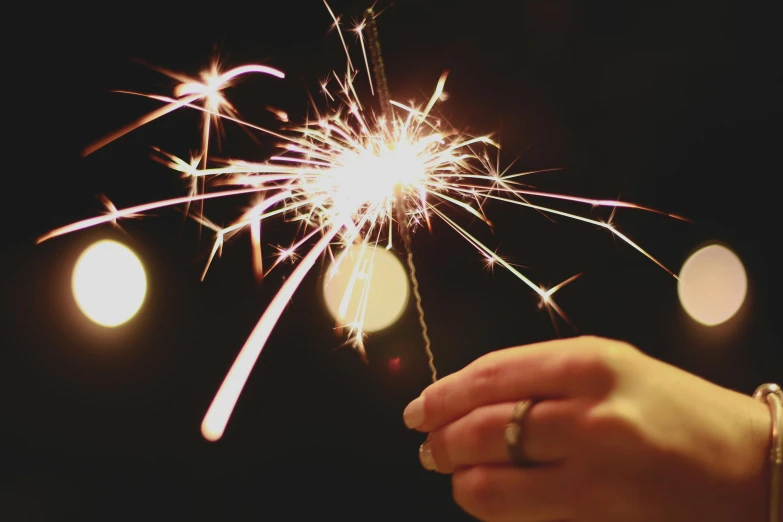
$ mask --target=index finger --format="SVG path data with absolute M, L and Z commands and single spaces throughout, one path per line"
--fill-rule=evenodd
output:
M 445 377 L 426 388 L 421 395 L 407 406 L 404 413 L 405 424 L 410 428 L 426 432 L 432 431 L 461 417 L 478 407 L 491 404 L 529 399 L 562 398 L 599 393 L 608 389 L 615 374 L 609 353 L 614 352 L 621 343 L 590 336 L 556 340 L 496 351 L 481 357 L 463 369 Z

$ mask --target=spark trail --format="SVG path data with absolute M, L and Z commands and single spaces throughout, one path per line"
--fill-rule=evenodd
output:
M 160 102 L 163 106 L 84 150 L 85 155 L 152 121 L 180 110 L 197 110 L 203 115 L 201 151 L 188 161 L 157 149 L 157 159 L 190 181 L 189 195 L 118 210 L 108 202 L 106 214 L 58 228 L 40 237 L 39 242 L 163 207 L 200 203 L 214 198 L 240 198 L 241 215 L 224 228 L 216 225 L 199 211 L 191 216 L 216 237 L 203 275 L 228 240 L 246 231 L 254 248 L 254 268 L 259 278 L 289 261 L 295 265 L 252 331 L 220 387 L 202 423 L 202 435 L 211 441 L 221 438 L 243 388 L 281 314 L 319 258 L 332 258 L 333 270 L 324 275 L 331 280 L 352 245 L 360 245 L 366 260 L 356 260 L 351 280 L 368 276 L 375 247 L 392 248 L 398 239 L 406 251 L 432 375 L 436 376 L 413 263 L 410 235 L 419 227 L 438 219 L 467 241 L 487 262 L 504 268 L 541 298 L 540 305 L 568 320 L 552 297 L 574 276 L 549 289 L 535 283 L 458 223 L 461 218 L 477 219 L 491 227 L 484 208 L 487 201 L 508 204 L 601 226 L 662 267 L 655 258 L 610 224 L 530 201 L 536 199 L 607 207 L 652 210 L 631 203 L 533 191 L 517 179 L 529 173 L 506 174 L 493 166 L 488 152 L 500 147 L 490 136 L 471 136 L 447 127 L 431 114 L 443 92 L 446 76 L 442 75 L 429 99 L 420 107 L 390 99 L 376 35 L 365 41 L 364 30 L 373 31 L 375 16 L 367 16 L 352 29 L 359 39 L 363 60 L 369 70 L 368 46 L 375 66 L 371 92 L 380 99 L 381 111 L 376 115 L 358 95 L 355 83 L 358 73 L 352 61 L 339 18 L 328 9 L 348 59 L 345 74 L 332 73 L 328 81 L 321 82 L 325 107 L 313 106 L 314 116 L 297 126 L 275 131 L 243 121 L 223 91 L 251 73 L 279 79 L 285 78 L 281 71 L 262 65 L 246 65 L 223 71 L 215 63 L 197 79 L 160 70 L 179 82 L 172 95 L 134 93 Z M 280 152 L 262 163 L 237 159 L 216 160 L 208 152 L 212 131 L 220 124 L 230 122 L 279 142 Z M 289 245 L 271 245 L 277 253 L 268 269 L 260 262 L 263 249 L 261 223 L 275 218 L 298 225 Z M 363 306 L 351 316 L 342 317 L 347 343 L 364 356 Z

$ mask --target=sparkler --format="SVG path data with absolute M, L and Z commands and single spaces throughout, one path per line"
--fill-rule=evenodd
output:
M 399 232 L 405 251 L 407 265 L 415 300 L 424 348 L 427 355 L 433 382 L 437 381 L 437 369 L 435 365 L 422 302 L 414 260 L 409 228 L 405 224 L 405 206 L 399 203 L 404 201 L 405 196 L 402 190 L 402 185 L 398 184 L 395 188 L 395 195 L 397 220 L 400 225 Z M 393 108 L 381 52 L 381 48 L 377 25 L 375 20 L 376 16 L 373 8 L 368 8 L 365 13 L 366 27 L 368 31 L 368 39 L 377 86 L 382 118 L 385 121 L 392 114 Z M 439 96 L 442 89 L 442 82 L 435 93 Z
M 201 424 L 202 436 L 211 441 L 221 437 L 245 383 L 285 307 L 320 257 L 326 256 L 333 261 L 327 280 L 335 275 L 350 246 L 359 244 L 360 258 L 354 267 L 340 311 L 347 331 L 347 343 L 365 355 L 363 321 L 367 295 L 366 287 L 354 317 L 345 317 L 353 286 L 370 272 L 376 246 L 393 247 L 398 237 L 406 250 L 431 368 L 436 378 L 412 261 L 410 233 L 438 218 L 468 242 L 491 266 L 502 266 L 539 296 L 541 306 L 567 320 L 566 316 L 553 299 L 554 293 L 578 276 L 574 276 L 549 289 L 538 285 L 458 223 L 459 215 L 474 217 L 492 226 L 484 211 L 485 202 L 496 201 L 603 227 L 666 270 L 673 273 L 609 222 L 600 221 L 532 202 L 535 198 L 617 208 L 633 208 L 664 214 L 656 210 L 627 202 L 593 199 L 535 191 L 519 181 L 532 172 L 504 173 L 491 161 L 489 151 L 500 146 L 488 136 L 468 136 L 444 126 L 432 113 L 443 92 L 447 74 L 442 75 L 431 97 L 422 108 L 390 99 L 382 64 L 373 11 L 352 29 L 359 40 L 370 86 L 380 101 L 380 111 L 376 113 L 359 98 L 354 83 L 360 72 L 353 63 L 339 19 L 326 3 L 348 60 L 345 75 L 334 73 L 321 85 L 327 107 L 299 126 L 276 132 L 242 120 L 222 92 L 251 72 L 283 79 L 283 72 L 263 65 L 247 65 L 222 72 L 216 64 L 199 79 L 161 70 L 179 82 L 173 96 L 139 94 L 163 103 L 162 107 L 88 148 L 85 155 L 147 123 L 183 108 L 198 110 L 204 115 L 201 152 L 189 161 L 158 150 L 158 159 L 191 181 L 189 195 L 118 210 L 108 203 L 108 213 L 59 228 L 39 238 L 38 242 L 167 206 L 200 204 L 214 198 L 255 197 L 254 205 L 226 228 L 215 225 L 200 212 L 191 215 L 201 224 L 216 235 L 202 278 L 227 241 L 244 231 L 249 231 L 253 249 L 253 267 L 259 278 L 288 260 L 295 265 L 247 339 L 217 393 Z M 207 158 L 213 130 L 228 121 L 280 141 L 281 152 L 262 163 Z M 262 264 L 261 223 L 276 216 L 299 224 L 299 230 L 288 247 L 280 247 L 271 268 Z M 368 45 L 372 56 L 374 78 L 370 77 Z M 398 235 L 394 234 L 394 220 L 398 223 Z

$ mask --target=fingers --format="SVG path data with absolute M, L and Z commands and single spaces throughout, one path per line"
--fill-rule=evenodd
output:
M 407 426 L 421 431 L 430 432 L 465 415 L 480 406 L 532 398 L 559 398 L 603 393 L 611 386 L 615 373 L 613 366 L 617 354 L 628 346 L 622 343 L 593 337 L 582 337 L 571 339 L 557 340 L 493 352 L 479 359 L 462 370 L 446 377 L 429 386 L 419 397 L 409 404 L 404 413 L 404 419 Z
M 434 465 L 435 470 L 442 473 L 451 473 L 457 469 L 484 464 L 510 464 L 511 460 L 504 436 L 504 431 L 510 419 L 514 403 L 502 403 L 479 408 L 451 423 L 431 433 L 421 452 L 422 464 L 430 470 Z M 521 447 L 524 457 L 537 464 L 550 464 L 565 460 L 573 449 L 575 437 L 575 423 L 585 406 L 583 400 L 571 399 L 567 400 L 548 400 L 534 404 L 525 416 L 522 427 Z
M 470 514 L 481 520 L 489 522 L 536 522 L 560 520 L 568 520 L 573 518 L 563 493 L 566 488 L 563 471 L 558 466 L 552 467 L 523 469 L 507 466 L 478 466 L 456 471 L 452 478 L 453 495 L 457 504 Z

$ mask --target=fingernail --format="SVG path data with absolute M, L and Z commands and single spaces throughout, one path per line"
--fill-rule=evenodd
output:
M 416 428 L 422 424 L 424 420 L 424 400 L 422 396 L 419 397 L 407 405 L 403 413 L 404 422 L 407 427 L 411 429 Z
M 427 440 L 420 446 L 419 451 L 419 459 L 422 466 L 427 470 L 433 471 L 436 470 L 436 465 L 432 453 L 431 445 L 431 441 Z

